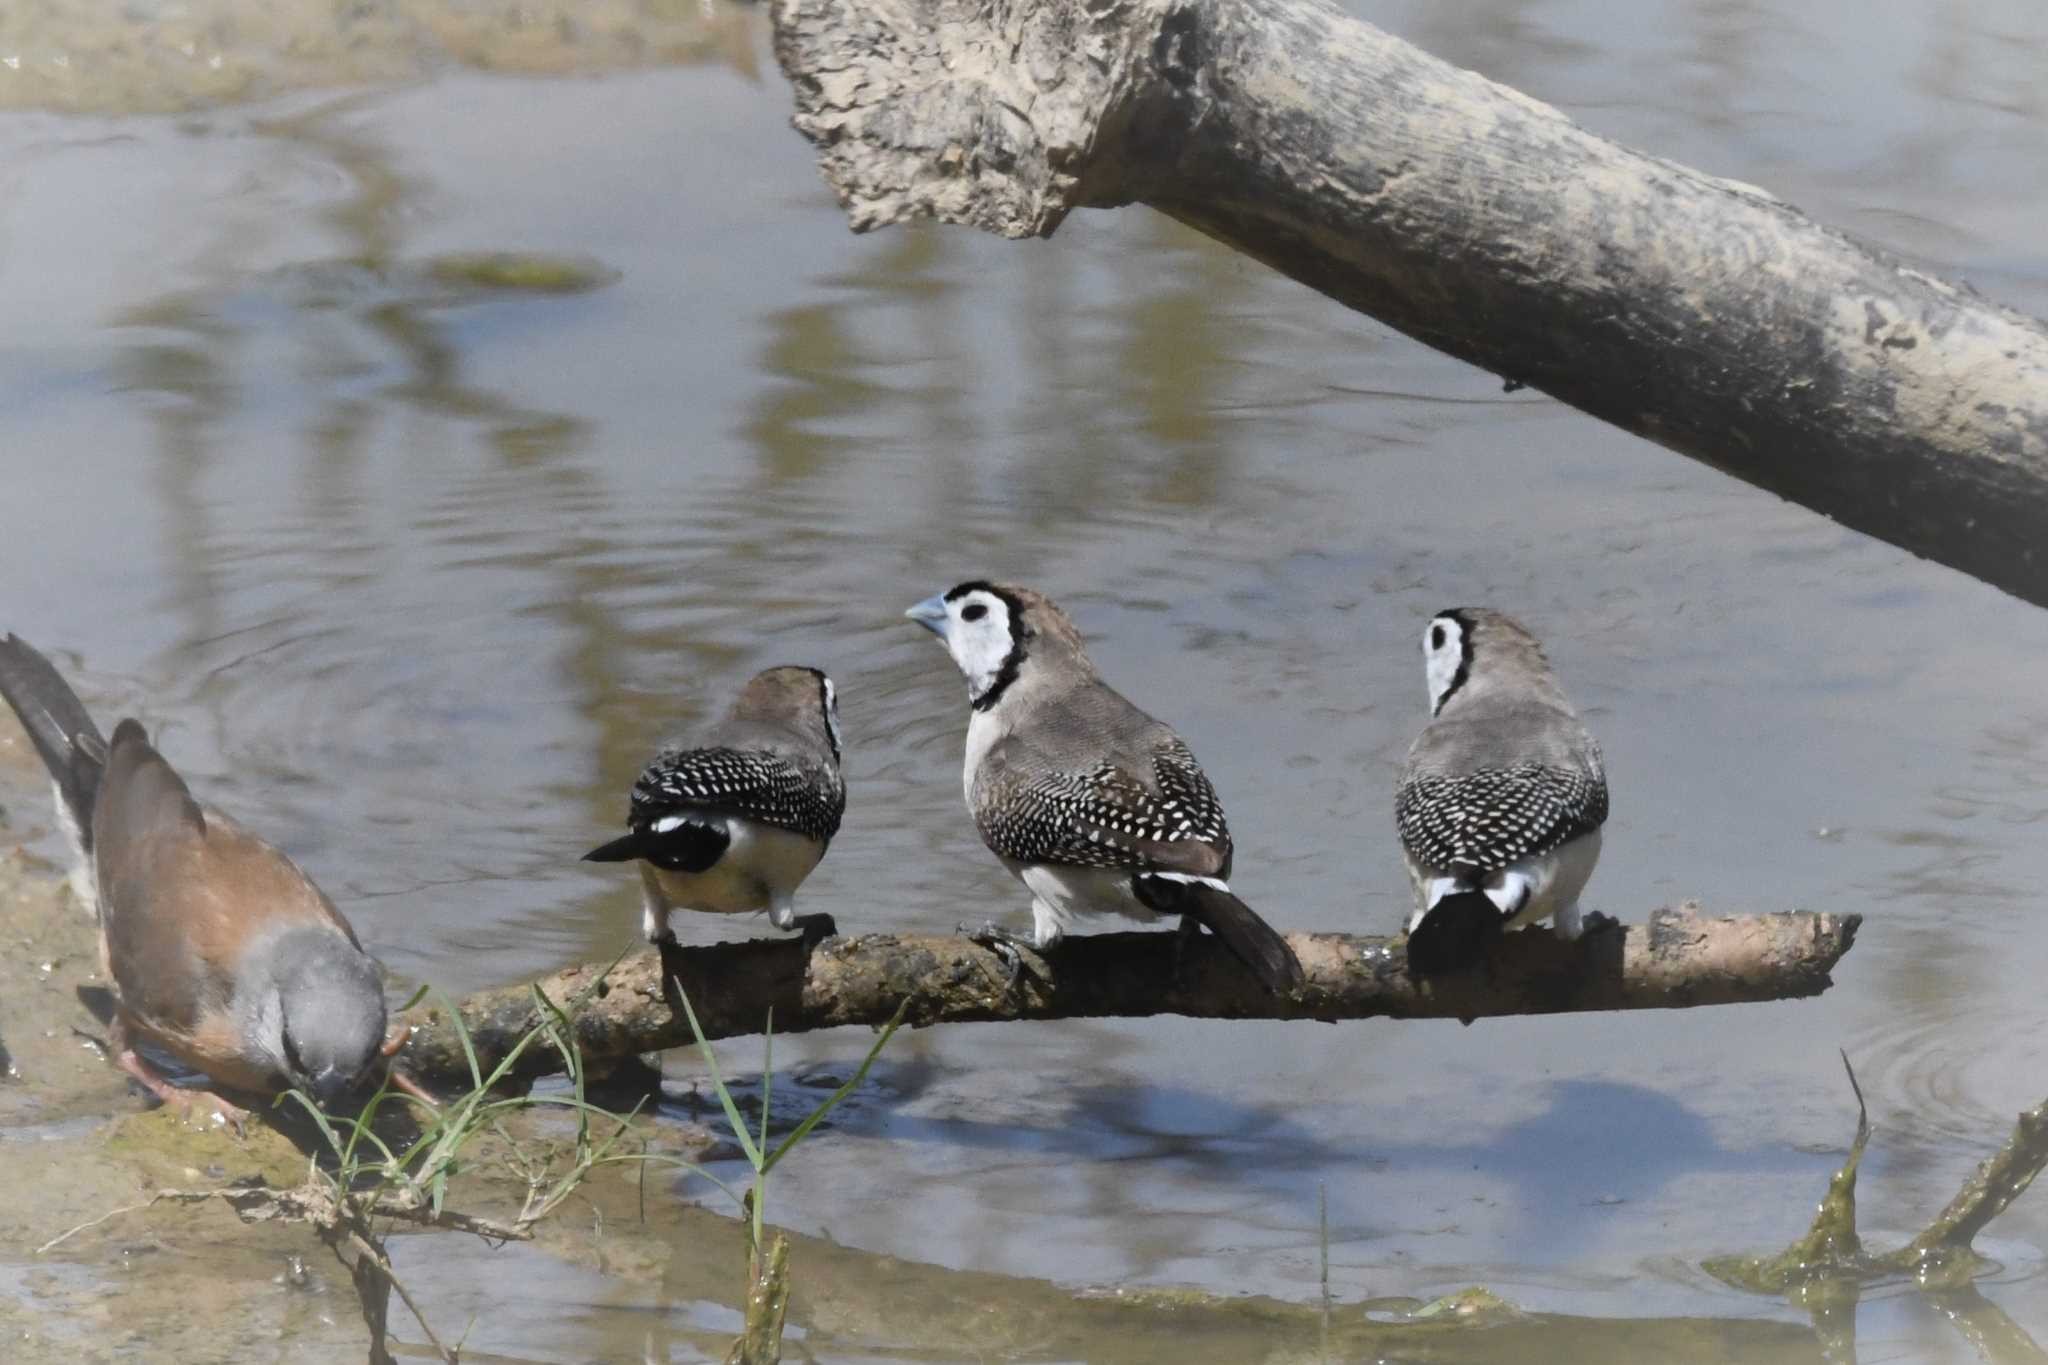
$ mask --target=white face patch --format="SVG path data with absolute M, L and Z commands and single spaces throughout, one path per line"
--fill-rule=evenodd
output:
M 1426 676 L 1432 714 L 1440 712 L 1447 693 L 1452 689 L 1466 663 L 1465 628 L 1456 620 L 1447 615 L 1440 615 L 1432 620 L 1426 629 L 1424 641 Z
M 978 700 L 995 684 L 1013 647 L 1009 608 L 1000 596 L 978 589 L 946 603 L 948 626 L 945 637 L 949 652 L 968 682 L 971 700 Z
M 836 688 L 830 677 L 824 677 L 822 683 L 825 719 L 833 750 L 837 753 L 843 752 L 843 742 L 836 697 Z

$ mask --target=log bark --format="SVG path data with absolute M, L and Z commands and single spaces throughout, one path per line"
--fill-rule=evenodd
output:
M 2048 554 L 2035 553 L 2048 513 L 2048 328 L 1816 223 L 1768 193 L 1631 150 L 1581 129 L 1556 109 L 1433 57 L 1318 0 L 774 0 L 777 56 L 796 89 L 796 118 L 857 231 L 927 215 L 1016 237 L 1051 234 L 1071 209 L 1146 203 L 1425 343 L 2038 604 L 2048 604 Z
M 616 965 L 578 965 L 537 984 L 557 1006 L 569 1007 L 582 1054 L 594 1067 L 693 1041 L 673 987 L 679 980 L 708 1039 L 760 1033 L 771 1009 L 777 1034 L 887 1022 L 903 1007 L 911 1024 L 1174 1014 L 1204 1018 L 1338 1021 L 1376 1017 L 1461 1019 L 1574 1011 L 1676 1008 L 1803 998 L 1826 990 L 1833 966 L 1852 945 L 1862 917 L 1806 912 L 1709 919 L 1689 904 L 1634 926 L 1604 923 L 1570 944 L 1541 929 L 1508 935 L 1482 970 L 1420 987 L 1407 976 L 1404 953 L 1377 937 L 1297 933 L 1288 937 L 1305 970 L 1306 984 L 1290 997 L 1267 993 L 1219 944 L 1206 936 L 1189 944 L 1178 964 L 1172 932 L 1074 936 L 1010 987 L 1002 960 L 966 937 L 871 934 L 808 946 L 797 940 L 760 940 L 629 954 Z M 456 1006 L 483 1071 L 490 1072 L 538 1023 L 531 984 L 477 993 Z M 414 1012 L 414 1031 L 398 1060 L 409 1075 L 430 1082 L 467 1084 L 468 1064 L 447 1008 L 430 1006 Z M 511 1074 L 519 1082 L 561 1070 L 561 1057 L 548 1048 L 528 1048 Z

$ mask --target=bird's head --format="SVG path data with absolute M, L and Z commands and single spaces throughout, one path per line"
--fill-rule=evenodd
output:
M 731 720 L 776 725 L 803 735 L 819 747 L 828 749 L 835 765 L 841 761 L 842 740 L 835 684 L 825 672 L 808 666 L 783 665 L 764 670 L 749 680 L 735 701 L 730 713 Z
M 1539 643 L 1527 629 L 1501 612 L 1485 608 L 1456 608 L 1437 613 L 1426 626 L 1423 641 L 1426 677 L 1433 715 L 1441 715 L 1449 703 L 1478 695 L 1500 681 L 1520 675 L 1538 684 L 1550 676 L 1550 667 Z
M 1095 676 L 1077 629 L 1054 602 L 1031 589 L 972 580 L 911 606 L 906 616 L 938 634 L 968 683 L 971 704 L 978 710 L 991 709 L 1018 680 L 1034 673 L 1071 672 L 1081 677 Z
M 371 1076 L 380 1058 L 387 1025 L 386 1003 L 376 964 L 344 935 L 322 927 L 290 930 L 259 950 L 269 958 L 262 968 L 263 995 L 251 1024 L 259 1036 L 251 1041 L 267 1055 L 290 1087 L 300 1089 L 328 1109 Z

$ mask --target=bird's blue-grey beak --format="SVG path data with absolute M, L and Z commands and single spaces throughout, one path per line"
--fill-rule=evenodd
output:
M 949 619 L 943 594 L 936 594 L 907 609 L 905 616 L 932 631 L 943 639 L 948 633 Z
M 350 1094 L 354 1088 L 356 1078 L 344 1072 L 338 1067 L 328 1067 L 307 1078 L 307 1086 L 324 1111 L 330 1109 Z

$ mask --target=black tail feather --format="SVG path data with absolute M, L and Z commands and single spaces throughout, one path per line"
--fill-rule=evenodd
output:
M 1499 908 L 1482 892 L 1475 890 L 1448 894 L 1426 913 L 1421 923 L 1409 934 L 1407 945 L 1408 974 L 1415 978 L 1443 975 L 1467 970 L 1482 961 L 1492 943 L 1503 935 L 1506 921 Z
M 1283 994 L 1300 986 L 1305 980 L 1301 965 L 1282 935 L 1233 894 L 1194 880 L 1186 882 L 1157 875 L 1142 875 L 1134 879 L 1134 888 L 1140 901 L 1155 911 L 1180 914 L 1205 926 L 1272 991 Z
M 707 871 L 717 863 L 730 845 L 730 836 L 723 823 L 685 819 L 668 830 L 657 830 L 648 825 L 637 826 L 626 834 L 586 853 L 582 860 L 604 862 L 645 861 L 664 870 L 694 874 Z
M 108 746 L 79 698 L 46 657 L 12 633 L 0 642 L 0 693 L 15 711 L 49 771 L 88 851 L 91 844 L 91 817 L 105 763 Z
M 636 830 L 582 854 L 582 861 L 617 862 L 632 861 L 642 857 L 640 835 Z

